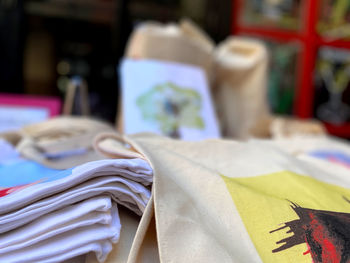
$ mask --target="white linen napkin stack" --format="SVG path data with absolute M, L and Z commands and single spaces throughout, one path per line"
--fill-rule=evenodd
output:
M 145 160 L 134 158 L 136 159 L 109 159 L 90 162 L 63 172 L 68 174 L 64 176 L 58 174 L 57 178 L 51 178 L 16 191 L 0 198 L 0 262 L 59 262 L 94 251 L 99 262 L 103 262 L 112 248 L 112 244 L 118 242 L 121 226 L 118 213 L 118 204 L 122 205 L 130 209 L 138 215 L 142 214 L 151 195 L 149 187 L 152 181 L 152 169 Z

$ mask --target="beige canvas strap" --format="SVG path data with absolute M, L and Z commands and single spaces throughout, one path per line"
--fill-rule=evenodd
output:
M 63 110 L 63 115 L 72 115 L 75 99 L 78 95 L 79 96 L 78 98 L 80 103 L 80 107 L 81 115 L 85 116 L 89 116 L 90 114 L 90 107 L 88 93 L 88 89 L 87 82 L 83 79 L 78 78 L 74 78 L 69 81 L 69 82 L 67 86 L 66 94 L 65 96 Z
M 157 242 L 157 238 L 156 225 L 154 211 L 154 199 L 153 194 L 148 204 L 142 217 L 135 236 L 130 252 L 129 257 L 127 262 L 130 263 L 155 263 L 160 262 L 158 246 Z
M 126 159 L 134 158 L 138 158 L 145 159 L 145 157 L 134 148 L 132 143 L 127 137 L 120 134 L 116 132 L 112 133 L 102 133 L 97 136 L 94 140 L 94 149 L 98 152 L 109 158 L 128 158 Z
M 65 169 L 73 167 L 86 162 L 97 160 L 105 158 L 105 156 L 95 151 L 93 147 L 93 141 L 96 135 L 102 132 L 114 132 L 113 127 L 103 122 L 81 117 L 59 117 L 41 123 L 25 126 L 18 135 L 6 135 L 5 139 L 8 138 L 15 142 L 16 149 L 25 157 L 38 162 L 55 169 Z

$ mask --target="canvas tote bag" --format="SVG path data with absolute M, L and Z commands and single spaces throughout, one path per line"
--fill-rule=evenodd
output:
M 222 126 L 222 130 L 225 136 L 237 138 L 244 138 L 251 134 L 251 130 L 255 127 L 258 121 L 262 119 L 267 119 L 270 117 L 267 99 L 267 79 L 268 53 L 263 43 L 259 41 L 242 37 L 233 37 L 231 36 L 217 46 L 214 54 L 215 62 L 215 86 L 213 90 L 213 94 Z
M 282 149 L 264 141 L 241 142 L 221 140 L 210 140 L 199 142 L 184 142 L 147 134 L 140 134 L 119 138 L 119 144 L 138 154 L 142 154 L 150 163 L 154 171 L 153 195 L 139 224 L 128 258 L 128 262 L 345 262 L 349 261 L 350 183 L 350 177 L 324 170 L 313 164 L 297 158 Z M 112 149 L 105 138 L 95 143 L 100 152 L 105 147 Z
M 213 53 L 215 44 L 209 36 L 194 23 L 187 19 L 183 19 L 176 23 L 164 24 L 152 21 L 142 23 L 134 29 L 128 41 L 125 51 L 125 57 L 131 59 L 148 59 L 175 62 L 196 66 L 204 70 L 209 81 L 213 78 Z M 124 127 L 122 109 L 122 101 L 119 100 L 117 112 L 117 129 L 120 133 L 124 131 Z
M 106 158 L 93 150 L 92 143 L 97 134 L 104 132 L 113 132 L 115 128 L 105 122 L 89 118 L 81 117 L 66 116 L 64 117 L 58 117 L 39 123 L 28 125 L 17 131 L 4 133 L 0 133 L 0 137 L 13 144 L 23 157 L 37 162 L 54 169 L 66 169 L 83 164 L 90 161 L 103 159 Z
M 267 96 L 268 85 L 268 70 L 269 54 L 263 42 L 246 37 L 236 36 L 231 36 L 217 46 L 214 52 L 214 73 L 215 71 L 214 86 L 212 92 L 220 121 L 223 134 L 227 137 L 239 139 L 245 139 L 252 136 L 257 137 L 276 138 L 287 137 L 298 134 L 325 134 L 326 132 L 322 123 L 314 120 L 301 120 L 279 116 L 270 113 Z
M 201 68 L 206 72 L 209 79 L 212 74 L 212 64 L 213 62 L 212 53 L 214 49 L 214 43 L 206 33 L 189 20 L 184 19 L 177 24 L 163 24 L 151 21 L 140 24 L 133 32 L 128 42 L 126 49 L 125 56 L 132 59 L 152 59 L 170 61 L 197 66 Z

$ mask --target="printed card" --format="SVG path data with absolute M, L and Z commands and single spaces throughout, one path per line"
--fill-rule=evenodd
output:
M 200 68 L 188 65 L 177 63 L 152 60 L 136 60 L 126 59 L 122 62 L 120 70 L 121 77 L 124 130 L 126 134 L 141 132 L 151 132 L 185 140 L 199 140 L 209 138 L 216 138 L 220 137 L 218 125 L 205 74 Z

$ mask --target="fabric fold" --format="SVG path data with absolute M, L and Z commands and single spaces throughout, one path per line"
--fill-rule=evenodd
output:
M 43 166 L 31 160 L 27 160 L 8 148 L 6 156 L 0 164 L 0 186 L 7 187 L 0 190 L 0 262 L 61 262 L 90 252 L 95 253 L 98 261 L 103 263 L 115 243 L 119 240 L 121 228 L 117 204 L 130 210 L 137 216 L 141 216 L 151 196 L 150 186 L 153 180 L 153 170 L 145 159 L 133 158 L 120 154 L 118 159 L 104 159 L 90 162 L 65 170 L 57 170 Z M 7 175 L 11 173 L 11 178 Z

